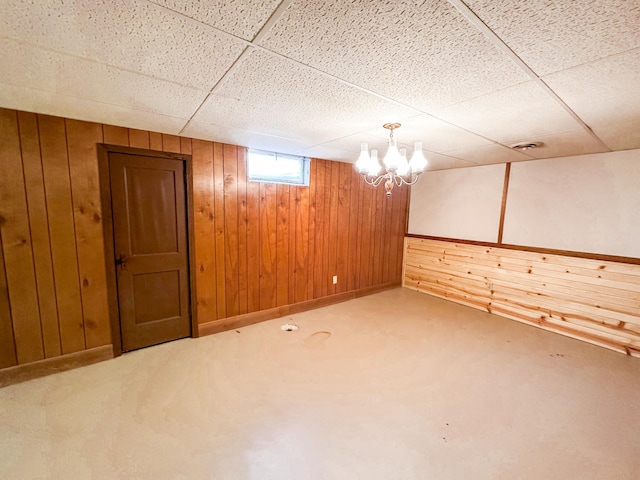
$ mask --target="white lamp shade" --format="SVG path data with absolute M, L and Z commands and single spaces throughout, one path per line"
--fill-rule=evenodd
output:
M 379 175 L 381 171 L 381 166 L 378 159 L 378 152 L 376 149 L 372 149 L 371 154 L 368 171 L 368 175 L 372 177 Z
M 423 154 L 422 149 L 422 142 L 415 142 L 415 149 L 409 165 L 410 168 L 413 173 L 422 173 L 426 167 L 428 163 Z
M 367 173 L 369 169 L 370 163 L 370 159 L 368 151 L 368 147 L 367 143 L 361 143 L 361 150 L 360 155 L 355 165 L 356 168 L 359 173 Z
M 408 174 L 410 169 L 409 164 L 407 160 L 406 153 L 406 149 L 400 149 L 400 158 L 401 160 L 396 171 L 396 174 L 400 176 L 404 176 Z

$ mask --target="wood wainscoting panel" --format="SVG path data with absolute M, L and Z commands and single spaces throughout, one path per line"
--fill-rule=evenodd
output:
M 554 254 L 407 237 L 405 243 L 403 286 L 426 293 L 595 344 L 640 358 L 640 265 L 593 259 L 572 257 Z

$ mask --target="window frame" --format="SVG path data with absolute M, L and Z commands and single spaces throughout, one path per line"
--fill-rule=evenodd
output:
M 278 184 L 298 186 L 309 186 L 310 178 L 310 163 L 311 159 L 309 157 L 275 152 L 251 148 L 247 148 L 247 153 L 246 157 L 247 165 L 247 178 L 250 182 Z M 294 159 L 300 162 L 301 177 L 300 181 L 290 180 L 282 178 L 256 175 L 252 175 L 250 166 L 251 158 L 251 154 L 254 152 L 264 156 L 265 154 L 273 157 L 276 162 L 280 158 Z

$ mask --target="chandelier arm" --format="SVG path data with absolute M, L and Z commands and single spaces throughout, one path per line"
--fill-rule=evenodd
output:
M 410 182 L 405 179 L 403 179 L 405 184 L 410 186 L 416 183 L 418 183 L 417 182 L 419 178 L 419 174 L 412 173 Z
M 388 177 L 388 174 L 382 174 L 384 175 L 380 175 L 373 180 L 370 184 L 376 187 L 386 178 Z

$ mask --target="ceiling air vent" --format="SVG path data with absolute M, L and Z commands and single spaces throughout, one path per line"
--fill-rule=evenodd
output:
M 541 147 L 544 144 L 541 142 L 521 142 L 523 143 L 519 143 L 512 145 L 511 144 L 511 148 L 522 151 L 524 151 L 535 148 Z

